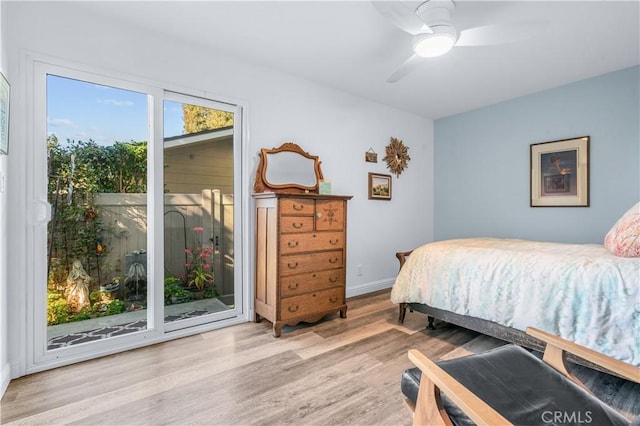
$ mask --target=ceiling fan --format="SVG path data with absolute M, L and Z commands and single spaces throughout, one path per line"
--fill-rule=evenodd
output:
M 506 25 L 485 25 L 466 29 L 458 33 L 451 20 L 451 15 L 455 8 L 454 0 L 427 0 L 419 5 L 414 11 L 400 1 L 372 1 L 374 7 L 394 25 L 413 36 L 413 46 L 414 54 L 401 64 L 386 81 L 390 83 L 396 82 L 414 70 L 424 59 L 440 56 L 448 52 L 455 46 L 474 46 L 506 44 L 523 40 L 530 37 L 534 28 L 539 26 L 539 22 L 534 23 L 530 22 Z

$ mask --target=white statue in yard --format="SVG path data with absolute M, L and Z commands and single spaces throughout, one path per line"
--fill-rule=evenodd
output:
M 85 306 L 90 306 L 89 291 L 89 285 L 91 278 L 84 269 L 80 260 L 77 259 L 73 261 L 72 268 L 67 278 L 67 300 L 73 305 L 80 309 Z

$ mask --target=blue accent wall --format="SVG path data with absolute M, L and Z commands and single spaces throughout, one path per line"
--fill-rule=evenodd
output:
M 640 199 L 640 66 L 629 68 L 434 121 L 434 240 L 482 236 L 548 241 L 602 244 L 606 233 L 619 217 Z M 590 207 L 530 207 L 530 144 L 571 138 L 590 135 Z

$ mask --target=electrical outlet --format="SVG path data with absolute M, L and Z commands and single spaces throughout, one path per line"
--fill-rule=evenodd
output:
M 358 264 L 357 267 L 357 274 L 358 276 L 362 276 L 363 274 L 363 266 L 362 264 Z

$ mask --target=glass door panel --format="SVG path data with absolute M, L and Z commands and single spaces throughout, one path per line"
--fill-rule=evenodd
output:
M 147 177 L 148 103 L 146 94 L 49 74 L 46 81 L 47 115 L 47 197 L 51 207 L 51 218 L 47 228 L 47 349 L 52 350 L 110 338 L 147 329 Z
M 201 321 L 210 321 L 219 314 L 230 313 L 235 308 L 234 256 L 234 112 L 212 107 L 213 102 L 190 97 L 186 102 L 170 100 L 164 100 L 164 187 L 165 191 L 164 232 L 165 279 L 164 286 L 165 308 L 165 324 L 186 320 L 193 324 L 193 319 L 201 317 Z

